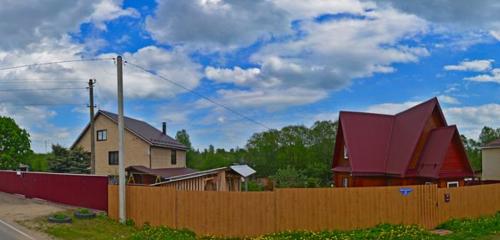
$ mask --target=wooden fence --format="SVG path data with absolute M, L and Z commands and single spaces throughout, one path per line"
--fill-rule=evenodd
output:
M 306 189 L 279 189 L 272 192 L 213 192 L 179 191 L 172 188 L 133 186 L 127 186 L 127 216 L 139 225 L 146 223 L 153 225 L 163 225 L 174 228 L 185 228 L 190 229 L 201 235 L 211 235 L 231 237 L 253 236 L 288 230 L 347 230 L 371 227 L 381 223 L 404 224 L 417 224 L 429 229 L 452 218 L 476 217 L 493 214 L 500 210 L 500 184 L 491 184 L 448 189 L 439 189 L 434 185 L 426 185 L 399 187 Z M 117 186 L 109 185 L 109 198 L 108 214 L 114 219 L 118 219 L 118 201 Z M 445 194 L 449 194 L 449 202 L 445 202 Z

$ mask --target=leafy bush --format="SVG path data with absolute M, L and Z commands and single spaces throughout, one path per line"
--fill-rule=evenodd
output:
M 264 191 L 264 186 L 257 182 L 256 181 L 248 180 L 248 191 Z M 242 189 L 244 189 L 244 184 L 246 183 L 242 183 Z
M 177 230 L 161 226 L 162 227 L 152 227 L 146 224 L 141 230 L 133 234 L 130 239 L 133 240 L 164 240 L 168 239 L 171 240 L 195 240 L 196 236 L 194 232 L 187 230 Z

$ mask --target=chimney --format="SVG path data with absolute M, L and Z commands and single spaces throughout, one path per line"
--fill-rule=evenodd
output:
M 166 122 L 162 122 L 162 132 L 165 136 L 167 133 L 167 126 Z

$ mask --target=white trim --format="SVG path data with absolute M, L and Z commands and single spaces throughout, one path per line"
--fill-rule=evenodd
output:
M 348 150 L 346 146 L 344 144 L 343 156 L 344 154 L 344 159 L 349 159 L 348 154 Z
M 459 181 L 448 181 L 447 184 L 447 188 L 453 188 L 461 186 L 459 185 Z M 451 185 L 455 185 L 456 183 L 456 186 L 452 187 L 449 186 Z

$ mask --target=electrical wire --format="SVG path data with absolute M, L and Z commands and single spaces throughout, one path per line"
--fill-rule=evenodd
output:
M 70 63 L 81 62 L 85 62 L 102 61 L 113 60 L 116 58 L 89 58 L 87 59 L 81 59 L 65 60 L 48 62 L 44 62 L 28 64 L 0 68 L 0 71 L 11 70 L 15 69 L 31 67 L 49 65 L 57 64 Z
M 30 89 L 28 88 L 24 88 L 6 89 L 0 89 L 0 92 L 12 92 L 29 91 L 44 91 L 61 90 L 70 90 L 83 89 L 87 89 L 84 87 L 68 87 L 64 88 L 44 88 L 40 89 L 34 88 Z
M 86 104 L 80 103 L 2 103 L 3 105 L 14 106 L 67 106 L 86 106 Z
M 208 101 L 213 104 L 223 108 L 247 120 L 248 121 L 261 126 L 268 130 L 272 129 L 271 128 L 264 124 L 243 114 L 238 111 L 235 110 L 208 97 L 192 89 L 185 86 L 159 74 L 152 70 L 146 69 L 146 68 L 136 64 L 126 61 L 124 61 L 124 63 L 132 66 L 145 72 L 164 80 L 172 84 L 204 99 Z

